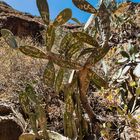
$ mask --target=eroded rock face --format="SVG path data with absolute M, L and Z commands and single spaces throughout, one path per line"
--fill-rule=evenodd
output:
M 5 28 L 6 28 L 12 31 L 14 35 L 21 37 L 24 37 L 29 36 L 35 39 L 40 42 L 42 42 L 43 38 L 42 39 L 41 31 L 43 31 L 45 27 L 40 18 L 32 16 L 33 15 L 23 13 L 18 11 L 17 11 L 7 4 L 5 2 L 1 1 L 0 2 L 0 29 Z
M 7 102 L 9 103 L 5 102 L 1 102 L 0 105 L 0 140 L 18 140 L 20 135 L 21 135 L 24 130 L 25 124 L 25 122 L 21 114 L 14 109 L 14 104 Z
M 41 32 L 45 29 L 45 25 L 43 23 L 42 19 L 39 17 L 33 16 L 27 13 L 23 13 L 18 11 L 14 9 L 6 3 L 0 0 L 0 29 L 5 28 L 10 30 L 14 33 L 13 34 L 19 37 L 24 37 L 28 36 L 32 38 L 34 40 L 41 42 L 43 42 L 43 38 Z M 64 29 L 71 29 L 73 30 L 82 27 L 81 25 L 73 24 L 67 24 L 61 27 Z

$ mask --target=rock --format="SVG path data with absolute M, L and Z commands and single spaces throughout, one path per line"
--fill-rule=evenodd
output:
M 10 103 L 2 103 L 1 101 L 0 106 L 0 140 L 18 140 L 19 136 L 21 135 L 24 130 L 25 126 L 25 122 L 23 118 L 22 119 L 22 115 L 13 109 L 13 107 L 14 105 Z
M 24 13 L 17 11 L 7 4 L 5 2 L 1 1 L 0 2 L 0 29 L 4 28 L 8 29 L 12 31 L 14 35 L 21 37 L 25 37 L 29 36 L 37 40 L 37 41 L 42 42 L 43 38 L 41 32 L 42 31 L 43 31 L 45 27 L 40 18 L 38 17 L 36 17 L 26 13 Z
M 0 1 L 0 29 L 5 28 L 10 30 L 16 36 L 20 37 L 25 37 L 29 36 L 30 37 L 35 41 L 42 43 L 43 41 L 43 37 L 41 33 L 45 28 L 45 25 L 40 17 L 29 15 L 31 14 L 27 13 L 20 12 L 14 9 L 6 3 L 2 1 Z M 67 24 L 62 27 L 62 28 L 67 29 L 76 29 L 82 27 L 82 26 L 75 24 Z

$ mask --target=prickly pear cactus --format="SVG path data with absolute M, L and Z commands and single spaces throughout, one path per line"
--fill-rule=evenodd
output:
M 39 11 L 43 21 L 46 25 L 46 35 L 45 33 L 46 41 L 46 52 L 40 49 L 32 46 L 18 46 L 15 39 L 13 35 L 9 30 L 4 29 L 0 30 L 3 37 L 10 47 L 15 48 L 20 51 L 26 55 L 39 59 L 44 59 L 48 60 L 45 70 L 43 74 L 43 81 L 47 86 L 55 88 L 57 92 L 63 89 L 65 96 L 65 106 L 64 121 L 65 135 L 72 139 L 78 137 L 82 139 L 84 134 L 81 132 L 84 131 L 80 128 L 83 128 L 86 133 L 87 128 L 81 124 L 82 119 L 82 107 L 86 112 L 90 119 L 91 123 L 95 124 L 100 121 L 96 116 L 93 111 L 88 102 L 87 96 L 86 96 L 90 81 L 91 80 L 99 87 L 108 88 L 108 83 L 104 79 L 93 70 L 93 68 L 97 62 L 99 62 L 107 53 L 110 49 L 108 43 L 110 36 L 110 15 L 103 1 L 101 3 L 99 9 L 95 9 L 92 5 L 85 0 L 73 0 L 74 5 L 80 9 L 86 12 L 94 14 L 96 18 L 97 31 L 101 36 L 101 40 L 100 42 L 95 38 L 91 36 L 84 32 L 71 32 L 65 35 L 61 42 L 57 53 L 52 52 L 52 49 L 55 42 L 56 33 L 56 29 L 71 19 L 78 21 L 72 17 L 72 11 L 67 8 L 60 12 L 56 17 L 53 22 L 50 22 L 50 17 L 49 8 L 47 0 L 36 0 Z M 27 111 L 30 115 L 30 119 L 32 123 L 32 128 L 37 137 L 39 137 L 39 134 L 37 130 L 36 121 L 39 118 L 34 114 L 30 114 L 29 103 L 31 99 L 36 105 L 36 109 L 38 112 L 40 120 L 44 120 L 43 110 L 40 105 L 38 107 L 39 102 L 34 94 L 33 89 L 29 86 L 26 90 L 25 94 L 22 94 L 21 98 L 21 102 L 23 102 L 26 113 Z M 45 140 L 48 136 L 46 129 L 45 121 L 41 126 L 42 131 L 43 129 Z M 89 54 L 85 62 L 79 61 L 85 54 Z M 81 120 L 77 124 L 74 118 L 75 113 Z M 73 98 L 75 91 L 76 88 L 76 96 L 77 98 L 74 103 Z M 65 83 L 64 82 L 65 77 L 70 78 L 69 82 Z M 60 67 L 58 71 L 55 70 L 55 65 L 58 65 Z M 73 74 L 71 77 L 71 71 Z M 79 114 L 74 112 L 79 112 Z M 82 104 L 82 106 L 78 104 Z

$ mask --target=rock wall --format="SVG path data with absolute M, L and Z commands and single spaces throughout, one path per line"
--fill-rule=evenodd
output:
M 43 31 L 45 27 L 39 17 L 35 17 L 29 14 L 25 13 L 24 13 L 17 11 L 10 6 L 4 2 L 0 1 L 0 29 L 5 28 L 6 28 L 12 31 L 14 35 L 21 37 L 29 36 L 36 39 L 37 41 L 42 42 L 43 37 L 42 39 L 41 31 Z

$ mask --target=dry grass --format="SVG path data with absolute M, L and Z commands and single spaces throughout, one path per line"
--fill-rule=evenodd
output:
M 42 72 L 47 62 L 42 60 L 36 59 L 26 56 L 17 50 L 14 50 L 7 45 L 1 37 L 0 42 L 0 83 L 0 98 L 6 100 L 15 96 L 17 92 L 21 90 L 25 87 L 24 85 L 29 82 L 32 83 L 37 83 L 41 80 L 42 74 Z M 23 40 L 17 39 L 19 43 L 23 45 L 26 44 L 36 45 L 38 44 L 34 44 L 30 38 L 26 38 L 28 39 L 21 39 Z

